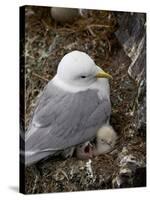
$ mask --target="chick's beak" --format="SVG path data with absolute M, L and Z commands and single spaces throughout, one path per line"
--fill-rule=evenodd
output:
M 101 70 L 101 71 L 98 72 L 95 77 L 98 78 L 111 78 L 112 80 L 112 76 L 105 72 Z

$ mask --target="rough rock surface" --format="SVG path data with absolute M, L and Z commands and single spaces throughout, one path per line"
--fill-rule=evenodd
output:
M 145 135 L 146 129 L 146 77 L 146 15 L 143 13 L 127 13 L 123 15 L 121 13 L 117 13 L 119 14 L 116 14 L 120 27 L 116 32 L 116 35 L 118 39 L 123 47 L 127 55 L 131 58 L 131 62 L 128 69 L 128 72 L 131 78 L 133 78 L 136 82 L 138 86 L 138 88 L 135 106 L 136 106 L 135 111 L 135 115 L 137 115 L 137 122 L 139 132 L 140 132 Z
M 131 78 L 134 79 L 137 85 L 137 94 L 135 98 L 133 113 L 136 117 L 135 119 L 135 123 L 137 127 L 136 135 L 146 136 L 146 25 L 145 27 L 146 19 L 146 15 L 143 13 L 127 13 L 123 15 L 120 13 L 116 14 L 120 26 L 116 33 L 116 35 L 124 50 L 127 55 L 131 58 L 131 62 L 128 68 L 128 73 Z M 133 185 L 136 187 L 146 184 L 146 173 L 145 158 L 141 155 L 136 156 L 136 157 L 132 154 L 128 155 L 124 155 L 118 162 L 121 163 L 119 172 L 117 177 L 115 177 L 113 184 L 117 187 L 130 187 L 128 186 Z M 143 140 L 145 141 L 145 137 Z
M 76 49 L 84 51 L 90 55 L 95 61 L 99 65 L 113 76 L 113 80 L 110 82 L 111 88 L 112 114 L 110 122 L 120 137 L 115 149 L 111 153 L 95 157 L 92 160 L 82 161 L 74 157 L 64 160 L 60 157 L 54 158 L 50 158 L 46 161 L 36 167 L 33 165 L 25 169 L 25 193 L 63 192 L 68 191 L 77 191 L 129 187 L 138 187 L 146 185 L 146 153 L 145 130 L 138 127 L 145 122 L 145 90 L 146 82 L 144 78 L 140 81 L 135 81 L 128 76 L 128 71 L 132 71 L 132 78 L 140 77 L 137 74 L 146 67 L 144 63 L 139 57 L 143 54 L 144 43 L 140 42 L 142 37 L 141 35 L 145 35 L 145 29 L 141 29 L 142 24 L 146 22 L 142 20 L 143 14 L 138 16 L 139 21 L 135 27 L 133 23 L 137 19 L 136 15 L 128 13 L 128 18 L 126 13 L 118 13 L 118 17 L 115 12 L 99 11 L 93 11 L 89 10 L 85 12 L 83 16 L 72 24 L 58 24 L 51 19 L 49 15 L 50 8 L 30 7 L 26 7 L 25 48 L 25 68 L 26 92 L 25 96 L 26 100 L 26 110 L 25 123 L 27 128 L 34 105 L 37 96 L 50 79 L 54 76 L 58 63 L 65 53 L 69 52 Z M 138 39 L 137 45 L 132 52 L 132 57 L 130 50 L 132 46 L 131 40 L 136 41 L 137 39 L 133 37 L 135 33 L 139 33 L 139 29 L 141 33 Z M 133 27 L 136 29 L 129 34 L 121 31 L 123 27 L 127 31 Z M 141 52 L 132 66 L 132 64 L 137 54 L 139 48 L 139 44 L 143 45 L 140 50 Z M 118 43 L 119 37 L 124 37 L 123 42 Z M 143 67 L 137 63 L 138 57 Z M 114 33 L 117 32 L 118 41 Z M 137 134 L 142 130 L 143 134 Z M 127 21 L 125 26 L 123 21 Z M 135 66 L 139 67 L 137 71 Z M 136 70 L 138 73 L 134 74 Z M 118 20 L 119 26 L 117 25 Z M 132 68 L 132 70 L 127 69 Z

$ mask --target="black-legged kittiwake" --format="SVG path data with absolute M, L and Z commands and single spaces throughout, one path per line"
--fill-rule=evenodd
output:
M 59 152 L 64 152 L 88 141 L 94 138 L 99 128 L 108 123 L 110 117 L 111 111 L 109 84 L 108 80 L 111 76 L 103 71 L 100 67 L 98 67 L 95 63 L 86 53 L 78 51 L 72 51 L 64 56 L 58 66 L 57 72 L 53 79 L 48 83 L 37 101 L 34 112 L 25 136 L 25 164 L 28 165 L 35 163 L 48 156 L 56 154 Z

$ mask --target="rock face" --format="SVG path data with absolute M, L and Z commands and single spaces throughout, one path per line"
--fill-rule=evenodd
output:
M 146 127 L 146 99 L 145 56 L 146 52 L 145 47 L 145 15 L 136 13 L 124 13 L 100 11 L 95 11 L 87 10 L 86 15 L 81 19 L 79 23 L 67 25 L 57 24 L 54 29 L 54 24 L 49 19 L 49 8 L 31 7 L 26 7 L 26 49 L 25 53 L 26 61 L 25 65 L 26 69 L 26 101 L 27 105 L 26 110 L 26 117 L 27 125 L 33 109 L 35 101 L 37 95 L 47 83 L 47 80 L 53 77 L 56 71 L 56 67 L 64 54 L 76 49 L 87 52 L 95 61 L 97 65 L 101 66 L 104 70 L 109 72 L 114 77 L 110 83 L 111 89 L 112 115 L 110 121 L 119 137 L 118 143 L 113 151 L 110 153 L 94 157 L 93 159 L 81 161 L 74 157 L 64 160 L 61 158 L 51 158 L 37 166 L 30 166 L 25 169 L 25 193 L 38 193 L 79 191 L 117 188 L 132 187 L 140 187 L 146 185 L 146 141 L 145 143 Z M 119 26 L 116 32 L 116 20 Z M 43 19 L 39 21 L 42 15 Z M 30 11 L 34 10 L 35 14 Z
M 131 78 L 134 79 L 137 85 L 137 94 L 135 98 L 133 114 L 136 116 L 135 123 L 137 127 L 137 135 L 141 135 L 145 137 L 146 135 L 146 25 L 145 27 L 146 19 L 146 15 L 141 13 L 127 13 L 123 15 L 118 12 L 117 17 L 120 28 L 117 30 L 116 35 L 123 48 L 125 52 L 131 60 L 131 62 L 128 68 L 128 73 Z M 113 181 L 113 187 L 129 187 L 132 185 L 136 187 L 143 185 L 146 185 L 146 173 L 145 158 L 141 155 L 135 156 L 131 154 L 126 155 L 120 154 L 118 162 L 120 162 L 120 170 L 118 174 Z
M 146 131 L 146 14 L 142 13 L 127 13 L 123 15 L 119 12 L 117 15 L 118 22 L 120 26 L 121 27 L 117 30 L 116 35 L 119 41 L 123 47 L 127 55 L 131 58 L 131 62 L 128 69 L 128 73 L 136 82 L 138 86 L 138 90 L 136 100 L 136 110 L 135 110 L 137 117 L 137 121 L 138 129 L 143 135 Z
M 142 13 L 125 13 L 124 15 L 121 14 L 117 14 L 117 16 L 118 22 L 120 26 L 116 33 L 116 35 L 119 41 L 123 47 L 126 54 L 130 57 L 132 62 L 131 63 L 128 70 L 129 75 L 139 83 L 141 80 L 145 78 L 146 66 L 146 19 L 146 15 Z
M 128 147 L 124 147 L 118 156 L 117 161 L 120 167 L 117 173 L 114 178 L 113 177 L 112 184 L 113 188 L 121 188 L 136 187 L 145 186 L 146 184 L 146 175 L 145 160 L 144 156 L 142 154 L 130 153 L 128 151 Z
M 141 79 L 140 85 L 139 83 L 138 93 L 136 101 L 136 106 L 137 108 L 135 112 L 137 112 L 137 120 L 138 130 L 139 134 L 140 134 L 146 137 L 146 80 L 145 77 L 142 81 Z

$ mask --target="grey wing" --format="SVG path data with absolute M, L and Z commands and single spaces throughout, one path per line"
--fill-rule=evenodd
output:
M 111 110 L 110 101 L 107 99 L 103 99 L 101 100 L 98 98 L 97 91 L 89 90 L 76 93 L 68 93 L 61 90 L 49 83 L 42 96 L 41 96 L 37 106 L 34 112 L 33 117 L 26 134 L 26 140 L 25 145 L 27 161 L 28 163 L 37 161 L 47 156 L 56 152 L 67 148 L 84 142 L 92 138 L 96 133 L 97 129 L 101 126 L 106 123 L 110 115 Z

